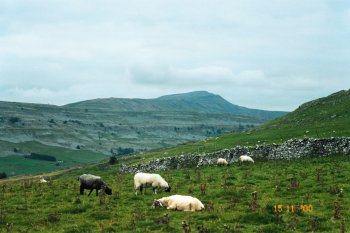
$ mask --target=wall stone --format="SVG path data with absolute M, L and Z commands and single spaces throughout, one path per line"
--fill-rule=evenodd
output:
M 333 137 L 331 138 L 317 139 L 315 138 L 291 139 L 281 144 L 256 145 L 255 147 L 237 146 L 233 148 L 200 155 L 194 154 L 174 156 L 172 157 L 166 157 L 150 161 L 144 164 L 140 164 L 131 166 L 123 166 L 120 170 L 121 173 L 134 173 L 142 171 L 144 172 L 151 171 L 161 171 L 173 169 L 214 165 L 218 158 L 225 158 L 230 163 L 238 162 L 239 156 L 246 154 L 250 155 L 254 160 L 280 160 L 278 159 L 289 160 L 313 156 L 328 156 L 336 154 L 350 155 L 350 137 Z

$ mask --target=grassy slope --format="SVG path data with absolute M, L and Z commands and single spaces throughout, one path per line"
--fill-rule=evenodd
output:
M 190 223 L 193 232 L 197 232 L 197 227 L 203 226 L 211 232 L 224 232 L 224 224 L 228 225 L 232 232 L 306 232 L 312 229 L 312 221 L 319 232 L 339 232 L 340 226 L 340 220 L 334 218 L 334 202 L 338 201 L 341 207 L 340 214 L 347 220 L 350 216 L 350 185 L 349 181 L 350 173 L 350 162 L 348 157 L 340 156 L 335 156 L 331 158 L 317 158 L 286 162 L 282 161 L 268 162 L 258 162 L 253 166 L 249 164 L 241 166 L 235 165 L 228 167 L 208 167 L 199 169 L 175 170 L 160 173 L 170 182 L 173 188 L 172 194 L 190 194 L 201 199 L 205 205 L 213 204 L 214 209 L 195 213 L 181 212 L 162 209 L 150 209 L 153 199 L 168 195 L 163 193 L 152 195 L 149 188 L 145 195 L 134 196 L 132 174 L 121 175 L 117 173 L 118 166 L 97 166 L 86 168 L 57 176 L 49 186 L 44 185 L 40 186 L 37 179 L 33 182 L 9 184 L 3 188 L 0 197 L 0 229 L 6 230 L 6 223 L 13 223 L 13 232 L 99 232 L 102 225 L 106 232 L 162 232 L 182 232 L 181 222 L 185 220 Z M 76 178 L 79 174 L 88 172 L 104 176 L 106 182 L 113 190 L 115 194 L 106 197 L 105 201 L 101 204 L 99 198 L 95 196 L 79 196 L 79 186 Z M 302 203 L 313 206 L 312 212 L 287 213 L 286 205 L 298 206 Z M 282 224 L 275 224 L 274 205 L 283 205 Z M 258 207 L 254 212 L 250 208 L 253 190 L 258 192 Z M 166 213 L 170 216 L 169 227 L 153 222 L 162 217 Z M 292 189 L 290 180 L 294 176 L 299 183 L 299 187 Z M 335 187 L 343 188 L 343 196 L 329 191 Z M 206 184 L 206 193 L 202 194 L 200 190 L 200 184 Z M 318 182 L 316 170 L 320 167 L 322 171 Z M 136 230 L 133 231 L 132 222 L 134 218 Z M 280 191 L 275 191 L 276 184 L 280 187 Z M 295 230 L 290 229 L 295 221 Z M 56 216 L 59 220 L 55 221 Z
M 154 210 L 150 208 L 153 199 L 165 194 L 152 195 L 149 190 L 146 196 L 134 196 L 131 174 L 123 175 L 118 174 L 119 165 L 109 167 L 104 165 L 92 166 L 57 176 L 49 187 L 37 185 L 37 180 L 29 187 L 25 188 L 23 183 L 9 184 L 0 193 L 0 227 L 5 230 L 7 223 L 14 223 L 14 231 L 25 232 L 28 228 L 30 232 L 97 232 L 101 226 L 112 232 L 132 232 L 132 218 L 136 224 L 136 232 L 182 232 L 181 223 L 184 220 L 191 223 L 192 231 L 203 224 L 211 232 L 223 232 L 223 225 L 227 224 L 233 232 L 305 232 L 314 230 L 320 232 L 340 232 L 340 220 L 334 217 L 334 201 L 340 202 L 340 215 L 345 218 L 345 225 L 349 229 L 350 205 L 350 179 L 350 157 L 336 156 L 313 158 L 287 162 L 282 161 L 258 162 L 253 166 L 249 165 L 239 166 L 235 165 L 225 168 L 211 167 L 196 169 L 167 171 L 160 173 L 173 185 L 173 193 L 190 194 L 199 198 L 206 204 L 210 203 L 214 204 L 214 210 L 195 213 L 187 213 L 160 209 Z M 137 163 L 142 156 L 148 159 L 185 153 L 207 152 L 239 145 L 253 145 L 260 143 L 280 142 L 292 138 L 308 136 L 318 137 L 339 136 L 349 136 L 349 90 L 302 106 L 295 112 L 268 124 L 257 130 L 241 134 L 226 134 L 219 138 L 155 152 L 125 158 L 124 162 Z M 96 196 L 79 196 L 79 188 L 76 176 L 83 173 L 90 173 L 101 175 L 114 191 L 120 194 L 119 198 L 115 195 L 108 197 L 102 205 Z M 273 206 L 278 204 L 299 206 L 301 203 L 313 205 L 313 212 L 288 213 L 285 208 L 282 214 L 282 224 L 275 224 Z M 258 192 L 258 209 L 254 212 L 248 208 L 252 200 L 251 194 L 254 190 Z M 168 212 L 170 219 L 169 227 L 155 223 L 154 220 L 161 217 Z M 292 189 L 290 180 L 294 176 L 299 183 L 299 187 Z M 207 184 L 206 194 L 200 194 L 200 184 Z M 56 222 L 51 222 L 47 219 L 53 214 L 60 219 Z M 321 169 L 320 179 L 317 178 L 317 169 Z M 343 195 L 339 194 L 339 188 L 343 188 Z M 275 188 L 276 184 L 281 188 L 278 192 Z M 78 197 L 82 203 L 76 203 Z
M 213 138 L 205 141 L 201 141 L 167 149 L 153 152 L 142 155 L 136 155 L 125 159 L 128 161 L 134 161 L 141 157 L 147 158 L 145 161 L 166 156 L 172 156 L 182 154 L 199 153 L 216 151 L 221 149 L 230 148 L 238 145 L 243 146 L 253 146 L 257 144 L 268 143 L 281 143 L 292 138 L 301 138 L 308 137 L 323 138 L 335 136 L 350 136 L 350 90 L 336 93 L 329 96 L 306 103 L 302 105 L 296 110 L 282 117 L 265 124 L 252 131 L 241 133 L 230 133 L 224 134 L 218 138 Z
M 0 157 L 0 171 L 5 173 L 9 175 L 17 175 L 32 174 L 44 172 L 48 172 L 56 170 L 67 169 L 67 168 L 100 161 L 108 158 L 108 156 L 101 153 L 97 153 L 89 151 L 83 150 L 72 150 L 60 147 L 50 146 L 45 145 L 35 142 L 13 143 L 8 142 L 0 141 L 0 147 L 12 148 L 16 148 L 23 152 L 29 153 L 33 152 L 55 156 L 57 160 L 63 160 L 64 162 L 61 166 L 57 167 L 55 162 L 34 160 L 30 159 L 26 159 L 22 156 L 17 155 L 13 152 L 13 156 L 4 157 Z

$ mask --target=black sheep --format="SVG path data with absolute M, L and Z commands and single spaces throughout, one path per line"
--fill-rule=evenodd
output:
M 84 193 L 84 189 L 86 189 L 90 190 L 90 191 L 88 195 L 89 197 L 93 190 L 94 189 L 96 189 L 96 196 L 98 196 L 98 190 L 103 189 L 104 191 L 107 195 L 111 195 L 112 194 L 112 190 L 108 187 L 107 186 L 101 178 L 102 177 L 92 175 L 90 174 L 84 174 L 80 176 L 79 176 L 78 180 L 80 181 L 80 194 L 83 195 Z

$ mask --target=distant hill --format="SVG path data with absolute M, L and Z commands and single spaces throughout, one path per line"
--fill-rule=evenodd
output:
M 0 102 L 0 140 L 5 142 L 20 143 L 34 141 L 45 145 L 62 147 L 76 150 L 77 148 L 87 150 L 101 152 L 108 155 L 116 153 L 126 148 L 131 148 L 138 151 L 161 148 L 195 140 L 199 140 L 226 132 L 250 129 L 265 122 L 270 119 L 285 114 L 285 112 L 273 112 L 249 109 L 234 105 L 219 96 L 203 91 L 165 96 L 153 99 L 131 99 L 113 98 L 89 100 L 62 106 L 26 103 Z M 12 144 L 10 148 L 0 147 L 0 156 L 11 155 L 13 151 Z
M 192 143 L 171 148 L 157 152 L 144 154 L 148 161 L 157 158 L 182 154 L 187 154 L 211 152 L 223 149 L 231 148 L 235 146 L 255 146 L 261 144 L 282 143 L 290 139 L 299 138 L 313 138 L 350 137 L 350 90 L 343 90 L 321 98 L 302 104 L 294 111 L 274 120 L 265 123 L 253 129 L 247 129 L 242 132 L 232 132 L 223 134 L 218 137 L 203 141 L 199 141 Z
M 213 113 L 229 113 L 252 117 L 257 118 L 264 121 L 271 120 L 286 114 L 288 112 L 276 111 L 267 111 L 247 108 L 232 104 L 220 96 L 204 91 L 197 91 L 188 93 L 168 95 L 153 99 L 133 99 L 113 98 L 89 100 L 66 105 L 65 107 L 71 108 L 72 107 L 76 108 L 95 109 L 107 109 L 112 111 L 125 112 L 132 112 L 130 111 L 141 112 L 157 111 L 166 112 L 190 112 Z

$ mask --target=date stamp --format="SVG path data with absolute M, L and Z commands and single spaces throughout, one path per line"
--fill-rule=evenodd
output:
M 273 206 L 273 211 L 276 213 L 283 213 L 281 212 L 293 213 L 300 209 L 301 210 L 304 212 L 312 212 L 313 210 L 313 206 L 310 204 L 306 204 L 296 205 L 290 204 L 286 205 L 278 204 Z

